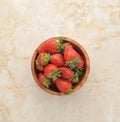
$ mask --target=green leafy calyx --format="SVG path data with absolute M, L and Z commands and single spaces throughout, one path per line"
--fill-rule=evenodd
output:
M 52 79 L 53 80 L 55 80 L 59 77 L 61 77 L 60 71 L 61 70 L 57 69 L 52 72 L 48 74 L 48 77 Z
M 66 93 L 68 95 L 72 93 L 73 91 L 73 89 L 69 89 Z
M 55 43 L 57 47 L 57 52 L 61 52 L 61 47 L 62 43 L 59 39 L 55 41 L 57 42 Z
M 62 37 L 58 37 L 56 43 L 56 44 L 58 48 L 57 52 L 64 53 L 64 50 L 65 46 L 69 44 L 69 43 L 66 42 Z
M 44 84 L 48 89 L 51 84 L 51 81 L 47 78 L 46 77 L 43 81 Z
M 42 64 L 45 65 L 51 60 L 51 55 L 48 53 L 44 54 L 43 53 L 42 60 Z
M 76 83 L 79 81 L 79 77 L 82 75 L 83 75 L 84 68 L 78 69 L 77 68 L 73 70 L 75 74 L 73 79 L 71 80 Z
M 77 68 L 77 66 L 81 61 L 77 56 L 75 59 L 68 61 L 66 61 L 66 65 L 67 65 L 71 68 L 69 69 L 74 69 L 76 66 Z

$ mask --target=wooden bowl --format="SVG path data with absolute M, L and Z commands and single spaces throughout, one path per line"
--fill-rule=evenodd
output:
M 75 91 L 79 89 L 86 81 L 89 73 L 90 67 L 90 63 L 89 58 L 84 48 L 78 43 L 72 39 L 65 37 L 60 37 L 64 40 L 67 40 L 65 41 L 71 43 L 76 51 L 84 58 L 85 64 L 85 70 L 83 74 L 80 78 L 78 83 L 74 86 L 73 91 Z M 55 89 L 53 91 L 53 88 L 49 89 L 43 86 L 39 83 L 38 76 L 38 72 L 35 67 L 35 61 L 38 55 L 38 52 L 37 51 L 45 41 L 42 43 L 41 43 L 35 51 L 32 57 L 31 68 L 34 79 L 39 86 L 44 90 L 49 93 L 60 96 L 67 95 L 64 93 L 62 93 L 58 91 Z M 59 37 L 55 37 L 53 38 L 57 38 Z

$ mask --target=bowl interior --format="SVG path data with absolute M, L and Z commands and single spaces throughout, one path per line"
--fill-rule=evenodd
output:
M 73 40 L 65 37 L 61 37 L 63 41 L 64 40 L 67 42 L 71 43 L 74 48 L 83 58 L 85 62 L 85 66 L 84 67 L 85 69 L 82 76 L 80 78 L 78 83 L 73 86 L 73 90 L 75 91 L 81 87 L 85 82 L 88 76 L 90 67 L 89 60 L 89 58 L 86 52 L 82 46 L 80 44 Z M 38 55 L 37 51 L 40 47 L 41 49 L 41 46 L 44 42 L 43 43 L 39 45 L 37 49 L 35 51 L 32 58 L 31 69 L 32 67 L 32 73 L 34 78 L 36 82 L 41 88 L 50 93 L 56 95 L 67 95 L 64 93 L 60 93 L 56 87 L 54 86 L 56 85 L 52 85 L 49 89 L 43 86 L 42 87 L 38 80 L 38 75 L 39 71 L 35 68 L 35 61 Z M 53 38 L 57 38 L 59 37 L 55 37 Z

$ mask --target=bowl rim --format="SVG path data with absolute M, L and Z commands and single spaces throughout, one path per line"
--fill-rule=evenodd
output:
M 60 96 L 67 95 L 66 93 L 57 92 L 52 90 L 45 87 L 40 84 L 35 71 L 35 60 L 38 53 L 38 50 L 41 46 L 43 44 L 50 39 L 63 38 L 61 39 L 68 41 L 66 42 L 72 43 L 77 46 L 84 56 L 85 60 L 85 68 L 86 70 L 82 80 L 81 79 L 81 83 L 77 85 L 76 86 L 73 90 L 73 92 L 74 92 L 81 88 L 86 81 L 88 77 L 90 70 L 90 60 L 88 55 L 86 51 L 81 44 L 80 44 L 76 41 L 70 38 L 66 37 L 58 36 L 60 37 L 53 37 L 46 40 L 39 44 L 39 45 L 35 50 L 32 56 L 31 65 L 31 69 L 33 77 L 35 81 L 38 85 L 40 87 L 45 91 L 51 94 Z

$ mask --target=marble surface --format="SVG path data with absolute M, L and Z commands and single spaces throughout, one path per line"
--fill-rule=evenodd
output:
M 33 0 L 0 0 L 0 122 L 120 122 L 120 53 L 120 0 Z M 82 88 L 78 91 L 68 96 L 60 97 L 48 94 L 38 87 L 34 80 L 32 76 L 31 69 L 31 58 L 34 51 L 37 46 L 43 41 L 49 38 L 56 36 L 64 36 L 72 38 L 78 41 L 87 51 L 90 58 L 91 64 L 91 69 L 88 80 Z

